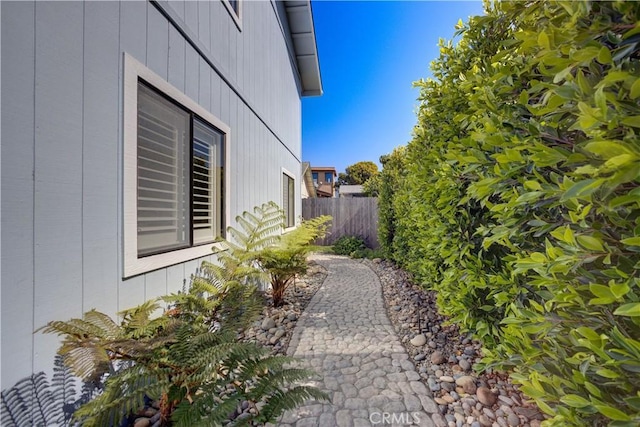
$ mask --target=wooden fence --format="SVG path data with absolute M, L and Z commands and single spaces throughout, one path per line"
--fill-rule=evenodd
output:
M 322 245 L 331 245 L 339 238 L 343 236 L 361 236 L 369 247 L 374 249 L 379 247 L 377 235 L 378 209 L 377 198 L 361 197 L 351 198 L 307 198 L 302 200 L 302 218 L 308 219 L 323 215 L 329 215 L 333 217 L 332 225 L 328 236 L 315 243 Z

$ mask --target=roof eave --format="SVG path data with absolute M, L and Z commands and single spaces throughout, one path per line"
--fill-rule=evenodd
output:
M 301 96 L 319 96 L 323 93 L 313 19 L 311 4 L 310 0 L 286 0 L 284 3 L 293 45 L 296 64 L 298 69 L 302 89 Z

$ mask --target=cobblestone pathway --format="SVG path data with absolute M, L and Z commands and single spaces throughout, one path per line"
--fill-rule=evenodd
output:
M 434 426 L 430 415 L 438 411 L 437 404 L 432 400 L 430 391 L 425 387 L 397 336 L 386 314 L 381 293 L 381 286 L 377 276 L 366 266 L 350 259 L 327 255 L 317 255 L 313 258 L 328 270 L 328 275 L 323 285 L 317 292 L 296 325 L 287 353 L 303 360 L 303 364 L 315 370 L 321 378 L 316 384 L 333 398 L 331 404 L 312 403 L 282 415 L 278 426 L 321 426 L 325 427 L 394 426 L 409 425 Z

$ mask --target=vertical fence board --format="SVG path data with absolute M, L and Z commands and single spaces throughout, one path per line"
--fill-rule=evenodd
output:
M 333 217 L 332 225 L 329 236 L 319 240 L 315 244 L 324 245 L 332 245 L 339 237 L 353 235 L 362 237 L 369 248 L 379 248 L 377 233 L 378 211 L 377 198 L 358 197 L 353 198 L 307 198 L 302 200 L 302 215 L 304 219 L 309 219 L 324 215 L 329 215 Z

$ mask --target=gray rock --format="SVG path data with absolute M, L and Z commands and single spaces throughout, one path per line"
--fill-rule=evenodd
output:
M 443 416 L 442 415 L 438 413 L 434 413 L 431 417 L 433 422 L 434 423 L 436 427 L 447 427 L 447 423 Z
M 513 414 L 509 414 L 509 415 L 507 418 L 507 422 L 510 427 L 516 427 L 520 425 L 520 419 L 517 415 Z
M 476 392 L 477 388 L 475 382 L 475 378 L 470 376 L 463 376 L 456 379 L 455 383 L 463 389 L 465 393 L 472 394 Z
M 414 359 L 416 361 L 421 361 L 425 359 L 426 355 L 422 353 L 420 353 L 416 355 L 415 354 Z
M 427 340 L 424 334 L 419 334 L 412 338 L 410 342 L 412 345 L 416 347 L 420 347 L 424 345 L 427 341 Z
M 276 323 L 272 318 L 268 317 L 265 317 L 261 325 L 261 329 L 265 331 L 269 331 L 271 329 L 276 327 Z
M 471 367 L 471 363 L 467 360 L 463 358 L 459 361 L 459 365 L 463 370 L 464 371 L 469 371 Z

